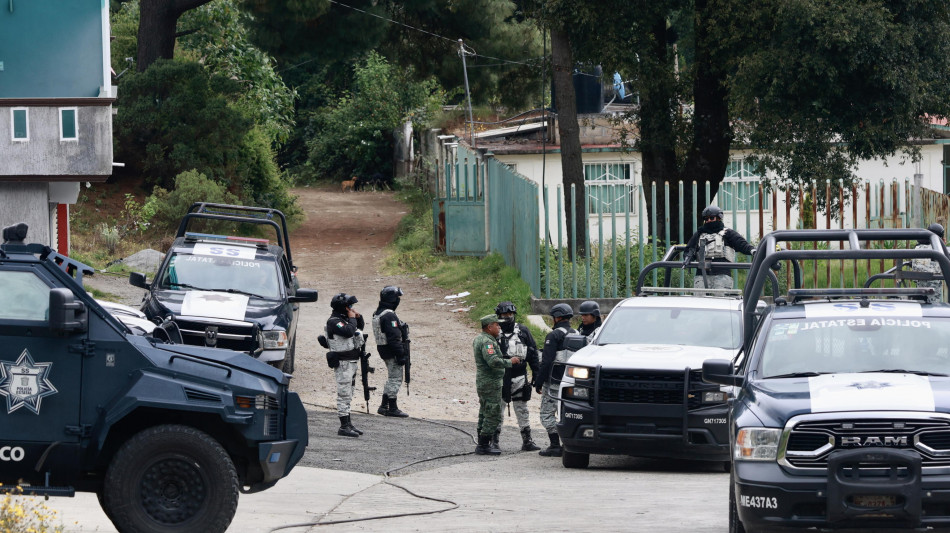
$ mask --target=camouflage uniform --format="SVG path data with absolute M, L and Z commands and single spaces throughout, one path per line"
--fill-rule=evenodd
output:
M 358 371 L 359 360 L 341 360 L 338 367 L 334 369 L 337 386 L 337 407 L 339 416 L 348 416 L 350 413 L 350 407 L 353 396 L 355 384 L 355 378 Z
M 496 338 L 483 331 L 473 340 L 473 348 L 476 367 L 476 388 L 480 403 L 477 429 L 479 435 L 493 435 L 500 426 L 502 421 L 502 415 L 501 411 L 504 370 L 511 367 L 511 361 L 503 358 L 500 346 Z
M 916 272 L 922 272 L 938 274 L 942 273 L 940 266 L 937 262 L 929 259 L 920 258 L 916 258 L 911 261 L 912 270 Z M 930 287 L 935 289 L 935 295 L 930 301 L 938 301 L 942 298 L 943 286 L 943 282 L 938 280 L 930 281 L 916 281 L 917 287 L 924 288 Z M 931 244 L 919 244 L 914 248 L 919 250 L 923 249 L 928 250 L 932 249 Z

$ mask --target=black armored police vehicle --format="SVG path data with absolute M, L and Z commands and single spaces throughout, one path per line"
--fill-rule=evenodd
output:
M 159 321 L 169 318 L 178 324 L 185 344 L 232 349 L 243 352 L 288 373 L 294 370 L 297 327 L 301 303 L 317 301 L 317 290 L 300 288 L 292 258 L 285 215 L 276 209 L 206 203 L 195 203 L 181 221 L 175 240 L 151 283 L 140 273 L 130 273 L 130 284 L 147 290 L 141 310 L 150 320 Z M 189 227 L 200 223 L 227 224 L 236 228 L 242 225 L 260 225 L 275 231 L 276 239 L 273 243 L 266 239 L 238 237 L 224 234 L 189 231 Z
M 147 334 L 135 334 L 83 290 L 82 275 L 92 270 L 40 244 L 25 245 L 5 231 L 5 244 L 0 245 L 0 487 L 32 495 L 73 496 L 76 491 L 96 493 L 105 512 L 121 532 L 167 531 L 203 533 L 224 532 L 234 516 L 239 494 L 265 490 L 287 475 L 301 458 L 308 443 L 307 417 L 298 395 L 288 390 L 290 375 L 235 351 L 183 345 L 173 323 L 164 323 Z
M 703 380 L 737 388 L 728 423 L 733 463 L 730 480 L 729 519 L 731 532 L 802 528 L 825 530 L 918 529 L 950 527 L 950 306 L 939 301 L 933 286 L 915 287 L 917 281 L 944 281 L 950 277 L 950 264 L 944 244 L 935 235 L 923 229 L 778 231 L 766 236 L 758 246 L 745 288 L 744 303 L 756 302 L 769 267 L 783 260 L 795 265 L 794 288 L 761 313 L 748 306 L 743 308 L 744 336 L 742 352 L 733 360 L 707 360 L 703 367 Z M 803 288 L 798 261 L 831 261 L 844 276 L 855 279 L 858 288 Z M 934 261 L 937 273 L 915 274 L 907 284 L 899 267 L 913 259 Z M 886 275 L 860 276 L 867 268 L 867 260 L 896 262 L 899 266 Z M 828 249 L 777 250 L 780 243 L 823 243 Z M 906 241 L 915 244 L 919 238 L 931 243 L 930 249 L 893 249 Z M 868 282 L 889 279 L 891 287 L 868 287 Z

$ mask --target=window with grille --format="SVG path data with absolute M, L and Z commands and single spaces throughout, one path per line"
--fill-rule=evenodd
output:
M 740 159 L 734 159 L 729 162 L 717 196 L 717 205 L 727 212 L 735 209 L 736 211 L 759 210 L 762 199 L 759 194 L 759 184 L 763 175 L 758 167 Z M 770 194 L 765 191 L 763 208 L 768 209 L 770 205 Z
M 588 213 L 593 216 L 599 214 L 636 213 L 636 194 L 633 177 L 633 163 L 586 163 L 584 167 L 588 207 Z

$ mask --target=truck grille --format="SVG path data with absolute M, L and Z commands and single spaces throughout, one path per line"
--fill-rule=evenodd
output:
M 257 325 L 252 323 L 230 324 L 220 324 L 177 318 L 175 320 L 181 332 L 184 343 L 189 345 L 206 346 L 207 335 L 205 330 L 210 326 L 217 327 L 216 343 L 215 347 L 233 350 L 247 353 L 251 355 L 257 355 L 261 350 L 261 345 L 259 329 Z
M 630 371 L 603 369 L 600 373 L 599 393 L 598 398 L 599 402 L 616 403 L 634 403 L 664 405 L 682 405 L 684 400 L 684 390 L 688 375 L 690 397 L 687 401 L 688 409 L 700 408 L 703 391 L 719 390 L 719 386 L 702 382 L 700 370 L 687 370 L 675 372 L 634 370 Z
M 823 469 L 827 467 L 829 455 L 837 450 L 872 449 L 876 447 L 892 449 L 912 449 L 920 453 L 923 467 L 950 467 L 950 420 L 934 419 L 880 418 L 850 418 L 845 420 L 837 419 L 808 420 L 796 423 L 787 431 L 788 438 L 780 454 L 784 463 L 794 468 Z

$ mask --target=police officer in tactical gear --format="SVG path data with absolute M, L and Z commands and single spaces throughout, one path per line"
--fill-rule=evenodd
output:
M 479 441 L 474 452 L 479 455 L 499 455 L 501 451 L 495 436 L 502 422 L 501 410 L 503 381 L 506 369 L 521 363 L 521 359 L 516 356 L 507 359 L 503 357 L 498 338 L 501 332 L 496 315 L 486 315 L 479 320 L 483 331 L 473 339 L 473 348 L 476 367 L 476 389 L 479 399 L 479 413 L 477 427 Z
M 536 343 L 528 328 L 524 325 L 516 322 L 517 307 L 510 300 L 497 304 L 495 311 L 501 331 L 499 341 L 503 357 L 517 357 L 522 361 L 505 369 L 502 393 L 503 401 L 512 403 L 523 441 L 522 451 L 535 451 L 541 449 L 532 441 L 527 402 L 530 398 L 533 382 L 528 379 L 528 367 L 530 366 L 532 377 L 538 376 L 539 367 Z M 492 438 L 496 447 L 500 434 L 501 424 Z
M 916 258 L 911 261 L 911 271 L 931 273 L 940 275 L 942 271 L 938 263 L 930 259 L 920 258 Z M 936 294 L 931 301 L 938 301 L 942 298 L 943 290 L 943 284 L 941 280 L 929 280 L 927 281 L 916 281 L 918 287 L 925 288 L 930 287 L 934 288 Z M 928 230 L 935 234 L 943 241 L 944 236 L 944 229 L 942 225 L 935 223 L 928 226 Z M 932 249 L 929 239 L 919 239 L 915 249 Z
M 579 333 L 587 338 L 588 344 L 592 342 L 595 334 L 602 324 L 600 308 L 597 302 L 588 300 L 581 303 L 578 309 L 578 313 L 581 319 L 581 325 Z
M 540 416 L 542 424 L 548 433 L 550 445 L 539 452 L 539 455 L 558 457 L 562 456 L 562 449 L 556 428 L 557 396 L 559 394 L 558 383 L 551 384 L 552 379 L 559 382 L 562 377 L 563 367 L 559 369 L 558 374 L 553 372 L 555 363 L 565 363 L 571 354 L 564 347 L 565 337 L 571 333 L 577 333 L 570 325 L 570 321 L 573 316 L 573 311 L 570 306 L 564 303 L 560 303 L 553 306 L 550 311 L 554 324 L 553 330 L 546 336 L 542 352 L 540 368 L 535 380 L 535 389 L 541 396 Z
M 687 245 L 687 263 L 697 256 L 700 248 L 705 249 L 705 259 L 714 262 L 736 262 L 736 251 L 751 256 L 754 252 L 754 248 L 737 232 L 730 228 L 726 228 L 722 222 L 723 212 L 717 205 L 710 205 L 702 211 L 703 224 L 692 236 Z M 713 267 L 706 272 L 709 285 L 705 286 L 702 273 L 698 268 L 694 280 L 694 288 L 733 289 L 733 280 L 730 270 Z
M 393 286 L 386 286 L 381 290 L 379 305 L 372 317 L 373 332 L 375 337 L 379 354 L 386 366 L 388 373 L 388 378 L 383 389 L 382 402 L 376 413 L 386 416 L 399 417 L 408 417 L 409 415 L 398 408 L 397 397 L 403 378 L 404 367 L 407 355 L 409 338 L 408 333 L 408 326 L 397 318 L 395 310 L 398 306 L 403 293 L 399 287 Z
M 364 341 L 362 330 L 365 324 L 362 316 L 353 309 L 353 305 L 358 301 L 356 297 L 345 293 L 338 293 L 330 301 L 332 313 L 325 326 L 326 337 L 332 359 L 336 362 L 335 371 L 337 386 L 337 407 L 341 425 L 337 435 L 349 437 L 359 437 L 363 432 L 354 427 L 351 420 L 350 409 L 360 357 L 360 350 Z

